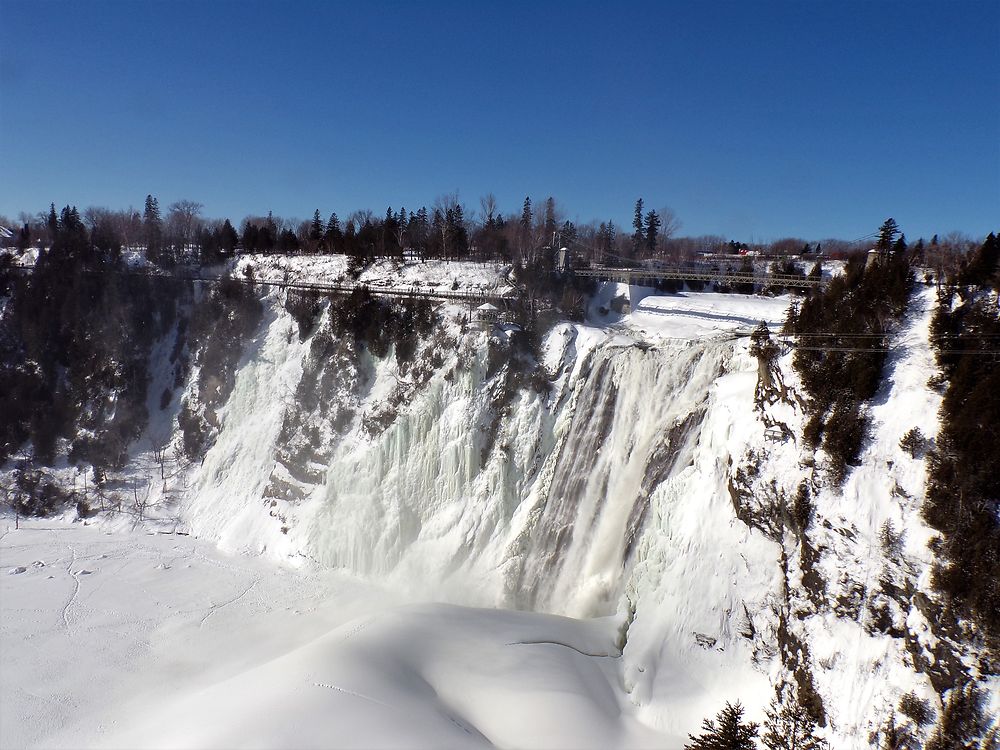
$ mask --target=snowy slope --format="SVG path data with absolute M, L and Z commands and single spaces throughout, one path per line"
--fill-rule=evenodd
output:
M 405 596 L 362 585 L 331 572 L 302 573 L 246 557 L 225 557 L 206 543 L 185 536 L 101 532 L 98 527 L 29 522 L 0 536 L 3 641 L 0 746 L 155 748 L 308 747 L 659 747 L 676 740 L 644 728 L 617 687 L 614 622 L 606 620 L 582 621 L 528 613 L 434 605 L 405 605 Z

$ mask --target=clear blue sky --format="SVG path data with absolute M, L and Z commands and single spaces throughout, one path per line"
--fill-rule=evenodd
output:
M 637 196 L 650 207 L 673 206 L 687 234 L 716 233 L 739 239 L 860 237 L 892 214 L 910 239 L 958 229 L 979 236 L 1000 226 L 1000 2 L 978 2 L 663 2 L 650 4 L 456 3 L 65 2 L 0 0 L 0 213 L 10 216 L 64 204 L 139 207 L 149 192 L 164 206 L 180 198 L 199 200 L 213 218 L 265 212 L 307 218 L 315 208 L 344 215 L 357 208 L 416 207 L 455 189 L 470 207 L 492 190 L 505 211 L 519 210 L 523 196 L 555 196 L 571 220 L 613 219 L 627 226 Z

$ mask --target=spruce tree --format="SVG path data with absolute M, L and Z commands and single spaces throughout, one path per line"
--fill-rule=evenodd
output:
M 461 204 L 456 204 L 453 211 L 452 224 L 452 235 L 453 255 L 456 257 L 462 257 L 466 255 L 468 250 L 468 237 L 464 219 L 464 212 Z
M 945 702 L 939 722 L 925 744 L 925 750 L 969 750 L 973 748 L 981 748 L 993 750 L 997 747 L 998 739 L 996 727 L 991 728 L 991 721 L 984 711 L 984 706 L 987 696 L 983 689 L 971 682 L 951 689 Z
M 523 205 L 520 222 L 522 229 L 526 232 L 530 232 L 533 220 L 532 207 L 530 196 L 526 196 Z
M 824 750 L 828 747 L 826 742 L 815 735 L 816 723 L 810 716 L 807 710 L 797 702 L 783 708 L 776 699 L 766 711 L 767 720 L 764 725 L 764 732 L 760 739 L 768 750 Z
M 314 248 L 319 245 L 323 238 L 324 227 L 321 218 L 319 209 L 318 208 L 314 211 L 314 215 L 310 225 L 309 235 L 309 239 Z
M 758 724 L 751 722 L 743 723 L 743 708 L 738 701 L 734 706 L 727 702 L 725 708 L 717 714 L 715 720 L 704 719 L 702 727 L 704 731 L 700 736 L 688 735 L 691 741 L 685 746 L 685 750 L 755 750 L 754 738 L 758 736 Z
M 227 217 L 222 225 L 219 236 L 219 242 L 220 248 L 225 254 L 230 255 L 235 254 L 236 248 L 239 242 L 239 237 L 235 229 Z
M 635 207 L 633 223 L 632 250 L 633 257 L 639 257 L 644 243 L 645 234 L 644 230 L 643 199 L 639 198 L 636 202 Z
M 162 223 L 157 199 L 148 194 L 145 201 L 143 221 L 143 230 L 147 247 L 147 258 L 154 262 L 162 262 L 161 251 Z
M 334 252 L 338 253 L 343 252 L 343 234 L 341 230 L 339 219 L 335 212 L 330 215 L 330 217 L 325 228 L 324 241 L 329 252 Z
M 577 237 L 577 230 L 575 226 L 570 220 L 565 221 L 560 230 L 560 244 L 564 247 L 568 247 L 576 241 Z
M 28 249 L 31 243 L 31 231 L 29 223 L 24 223 L 18 234 L 17 244 L 16 247 L 22 252 Z
M 59 229 L 59 220 L 53 203 L 50 203 L 50 209 L 47 220 L 47 227 L 49 234 L 50 243 L 54 241 Z
M 546 244 L 551 242 L 553 235 L 556 230 L 555 205 L 554 197 L 550 196 L 545 200 L 544 215 L 544 231 Z
M 894 219 L 890 217 L 882 224 L 878 231 L 878 239 L 876 245 L 877 249 L 884 252 L 889 250 L 892 246 L 894 240 L 899 231 L 898 225 Z
M 645 242 L 647 251 L 651 254 L 655 254 L 656 248 L 657 240 L 662 223 L 661 219 L 655 210 L 651 210 L 646 214 L 645 223 Z

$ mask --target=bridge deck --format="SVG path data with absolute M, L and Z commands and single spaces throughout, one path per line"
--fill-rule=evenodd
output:
M 625 283 L 632 283 L 642 280 L 720 281 L 733 284 L 752 284 L 766 286 L 801 287 L 822 286 L 826 280 L 788 274 L 731 272 L 702 269 L 674 268 L 659 268 L 655 269 L 643 268 L 591 267 L 587 268 L 575 268 L 570 271 L 579 276 L 598 278 Z

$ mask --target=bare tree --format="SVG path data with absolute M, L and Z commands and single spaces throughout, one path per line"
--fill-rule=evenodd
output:
M 161 444 L 157 445 L 154 445 L 152 449 L 154 460 L 159 467 L 160 475 L 161 480 L 165 480 L 165 468 L 166 454 L 168 446 L 165 444 Z
M 659 237 L 664 241 L 671 239 L 678 232 L 682 225 L 682 223 L 677 216 L 675 211 L 670 206 L 663 206 L 659 211 L 659 216 L 661 221 L 661 225 L 659 229 Z
M 363 226 L 367 223 L 373 223 L 375 216 L 374 212 L 370 209 L 358 209 L 350 214 L 348 217 L 348 221 L 354 221 L 355 227 L 359 228 Z
M 193 241 L 195 232 L 198 227 L 199 217 L 203 208 L 203 204 L 189 200 L 180 200 L 173 203 L 168 207 L 167 224 L 170 233 L 185 245 Z
M 497 201 L 495 195 L 491 192 L 480 198 L 480 204 L 482 211 L 482 217 L 484 222 L 491 218 L 495 218 L 498 212 Z
M 150 493 L 151 489 L 148 477 L 140 491 L 138 480 L 133 479 L 133 505 L 136 512 L 138 521 L 142 521 L 146 511 L 150 503 Z

